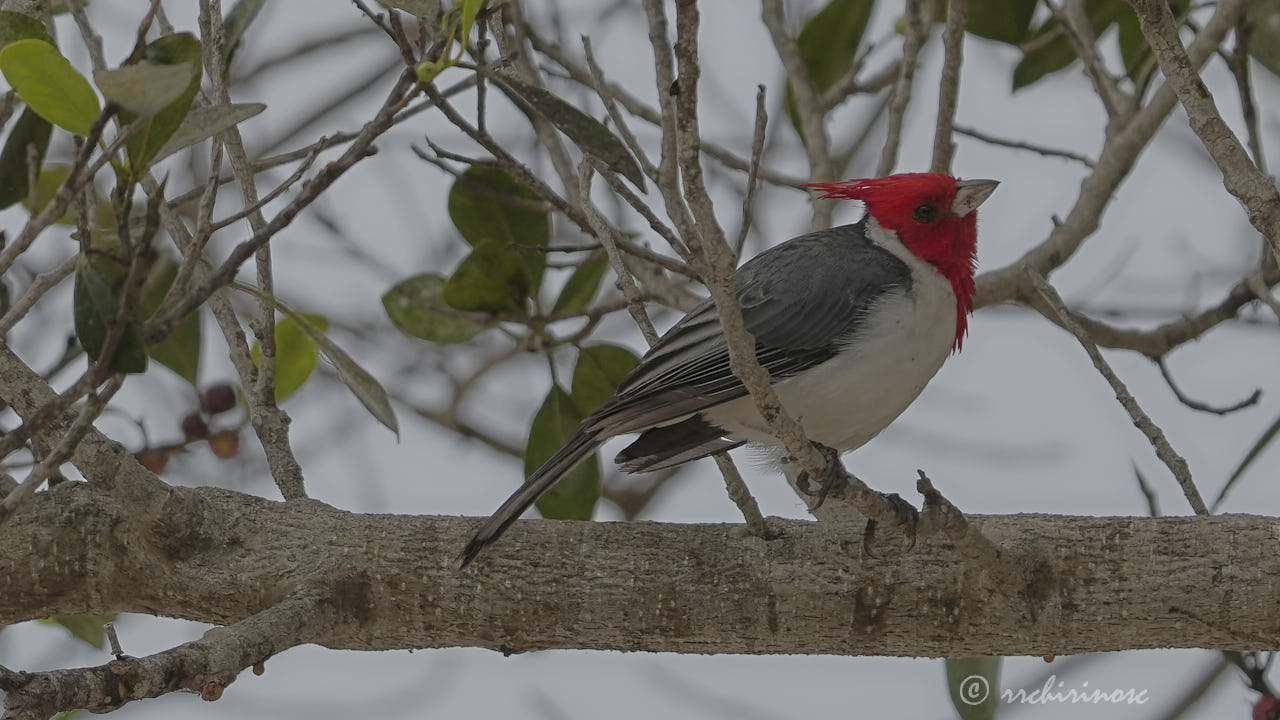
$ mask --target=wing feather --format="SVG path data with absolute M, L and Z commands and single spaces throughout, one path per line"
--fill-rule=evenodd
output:
M 736 275 L 737 291 L 746 326 L 755 339 L 758 360 L 776 382 L 827 361 L 865 325 L 865 319 L 878 302 L 910 292 L 911 274 L 905 263 L 891 253 L 867 240 L 860 223 L 803 235 L 758 256 L 741 267 Z M 620 386 L 616 395 L 590 418 L 587 426 L 608 436 L 681 421 L 701 410 L 746 395 L 746 389 L 732 372 L 717 312 L 710 300 L 702 302 L 664 335 Z

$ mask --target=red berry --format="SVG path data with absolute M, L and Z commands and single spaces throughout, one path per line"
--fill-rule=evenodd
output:
M 239 431 L 235 430 L 225 430 L 217 433 L 209 438 L 209 446 L 214 455 L 221 459 L 227 460 L 236 457 L 239 451 L 240 443 Z
M 151 448 L 147 448 L 137 453 L 135 457 L 146 469 L 155 474 L 159 474 L 163 472 L 169 459 L 169 453 L 163 450 Z
M 1263 694 L 1254 705 L 1252 714 L 1253 720 L 1275 720 L 1280 714 L 1280 701 L 1275 697 Z
M 191 412 L 182 419 L 181 426 L 184 436 L 187 440 L 206 438 L 209 433 L 209 428 L 203 417 L 197 412 Z
M 222 383 L 207 388 L 200 397 L 200 407 L 203 412 L 212 415 L 222 413 L 233 409 L 237 403 L 236 391 L 230 384 Z

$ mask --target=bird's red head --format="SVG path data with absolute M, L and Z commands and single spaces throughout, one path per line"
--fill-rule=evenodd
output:
M 967 315 L 972 311 L 975 288 L 977 215 L 976 207 L 990 195 L 998 183 L 988 180 L 963 181 L 943 173 L 904 173 L 881 178 L 810 184 L 803 186 L 822 192 L 823 199 L 851 199 L 863 202 L 869 215 L 882 227 L 893 232 L 910 252 L 934 266 L 950 282 L 957 301 L 956 339 L 954 349 L 959 350 L 967 327 Z

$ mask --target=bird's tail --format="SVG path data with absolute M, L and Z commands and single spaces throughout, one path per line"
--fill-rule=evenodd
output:
M 465 567 L 486 547 L 494 542 L 545 492 L 549 489 L 564 475 L 597 449 L 603 441 L 596 432 L 580 432 L 532 474 L 521 487 L 506 500 L 477 530 L 459 557 L 461 567 Z

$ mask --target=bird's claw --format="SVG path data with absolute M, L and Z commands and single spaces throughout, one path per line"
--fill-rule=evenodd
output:
M 815 490 L 809 482 L 809 474 L 803 470 L 797 478 L 797 484 L 801 491 L 813 498 L 808 505 L 808 511 L 812 513 L 821 508 L 831 490 L 844 480 L 845 470 L 839 459 L 839 452 L 832 448 L 815 442 L 813 446 L 822 455 L 824 462 L 824 469 L 819 487 Z
M 895 493 L 884 496 L 893 505 L 894 524 L 903 531 L 904 553 L 914 549 L 917 540 L 920 517 L 920 512 L 908 502 Z M 868 519 L 865 528 L 863 538 L 863 550 L 870 557 L 879 557 L 873 550 L 877 522 L 873 519 Z

